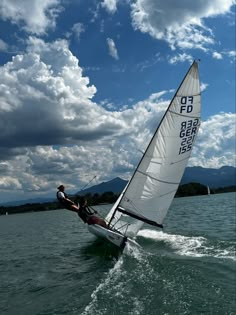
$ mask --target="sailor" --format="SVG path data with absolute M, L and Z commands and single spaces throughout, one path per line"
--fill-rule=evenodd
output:
M 65 192 L 65 187 L 62 185 L 61 185 L 56 189 L 58 189 L 57 194 L 57 198 L 62 205 L 67 209 L 78 213 L 79 209 L 79 205 L 78 207 L 74 202 L 70 200 Z
M 92 211 L 87 205 L 87 201 L 83 196 L 80 200 L 80 206 L 78 214 L 80 218 L 85 222 L 83 223 L 87 223 L 88 225 L 97 224 L 106 228 L 107 228 L 107 225 L 105 221 L 101 218 L 95 215 L 96 211 Z
M 83 222 L 89 224 L 87 225 L 97 224 L 102 226 L 106 228 L 107 226 L 106 222 L 101 218 L 95 215 L 96 212 L 91 210 L 87 205 L 87 201 L 83 196 L 80 201 L 80 205 L 77 206 L 74 202 L 70 200 L 65 192 L 65 188 L 64 185 L 60 185 L 57 189 L 58 189 L 57 194 L 57 198 L 62 205 L 67 209 L 76 212 L 78 215 L 83 221 Z

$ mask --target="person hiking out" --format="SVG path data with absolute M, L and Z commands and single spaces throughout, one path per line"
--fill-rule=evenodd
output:
M 82 222 L 89 224 L 87 225 L 97 224 L 103 227 L 107 228 L 107 225 L 105 221 L 101 218 L 96 215 L 94 215 L 98 213 L 96 211 L 92 211 L 87 205 L 87 201 L 86 198 L 82 197 L 80 200 L 80 205 L 78 213 L 79 217 L 84 221 Z
M 78 207 L 72 200 L 70 200 L 65 192 L 65 188 L 64 185 L 60 185 L 57 189 L 58 189 L 57 194 L 57 198 L 61 205 L 65 207 L 68 210 L 70 210 L 78 213 L 79 209 L 79 205 Z
M 105 221 L 101 218 L 96 215 L 95 216 L 96 211 L 92 211 L 87 205 L 87 200 L 83 197 L 81 198 L 80 203 L 78 206 L 71 200 L 70 200 L 65 192 L 65 187 L 64 185 L 60 185 L 57 189 L 58 189 L 57 194 L 57 198 L 60 203 L 65 209 L 76 212 L 83 222 L 89 224 L 87 225 L 97 224 L 107 229 L 107 225 Z

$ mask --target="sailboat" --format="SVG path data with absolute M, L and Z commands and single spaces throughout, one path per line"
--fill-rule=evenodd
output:
M 190 156 L 200 125 L 201 103 L 201 96 L 198 66 L 197 61 L 194 61 L 188 71 L 170 103 L 164 115 L 129 182 L 107 215 L 108 228 L 104 228 L 98 225 L 89 225 L 88 228 L 91 233 L 123 248 L 128 240 L 133 240 L 145 222 L 158 228 L 163 228 L 163 222 L 177 190 Z
M 207 184 L 207 195 L 210 196 L 211 192 L 209 186 Z

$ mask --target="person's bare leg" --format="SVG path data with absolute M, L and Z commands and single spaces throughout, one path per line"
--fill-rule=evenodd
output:
M 68 205 L 70 206 L 66 207 L 66 209 L 77 213 L 79 212 L 79 207 L 78 207 L 75 205 Z

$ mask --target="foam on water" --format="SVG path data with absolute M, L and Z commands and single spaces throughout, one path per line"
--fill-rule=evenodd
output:
M 157 241 L 163 241 L 169 245 L 180 255 L 195 257 L 202 257 L 207 256 L 209 257 L 220 258 L 236 260 L 235 253 L 235 246 L 234 242 L 228 243 L 230 242 L 225 242 L 221 241 L 213 244 L 209 240 L 204 237 L 200 236 L 194 236 L 192 237 L 172 234 L 164 233 L 166 232 L 152 230 L 148 229 L 142 229 L 138 234 L 138 236 L 151 239 Z
M 131 293 L 128 283 L 131 279 L 138 278 L 140 284 L 144 286 L 152 281 L 150 278 L 154 277 L 159 278 L 158 274 L 154 271 L 149 258 L 152 254 L 148 252 L 137 243 L 128 241 L 122 255 L 110 270 L 105 275 L 101 282 L 96 288 L 91 295 L 91 301 L 86 307 L 82 315 L 99 315 L 106 314 L 107 311 L 106 300 L 112 297 L 121 301 L 119 306 L 125 308 L 125 297 Z M 161 231 L 157 231 L 149 229 L 143 229 L 138 234 L 139 237 L 147 238 L 159 242 L 163 242 L 172 248 L 178 255 L 194 257 L 209 257 L 229 259 L 235 260 L 233 241 L 229 246 L 229 242 L 219 241 L 216 243 L 212 243 L 207 238 L 200 236 L 186 236 L 166 233 Z M 129 296 L 129 306 L 132 306 L 129 312 L 127 308 L 127 314 L 138 315 L 142 315 L 145 308 L 142 300 L 134 296 Z M 127 265 L 130 258 L 134 268 L 132 271 L 132 276 L 127 274 Z M 104 303 L 100 303 L 103 299 Z
M 127 302 L 126 296 L 132 288 L 129 288 L 130 276 L 127 272 L 127 265 L 124 264 L 129 264 L 128 260 L 132 260 L 132 267 L 134 262 L 136 267 L 133 271 L 134 274 L 138 273 L 140 282 L 145 281 L 145 274 L 142 274 L 143 266 L 149 270 L 149 274 L 153 272 L 151 267 L 148 262 L 148 253 L 142 251 L 142 248 L 133 242 L 127 242 L 126 246 L 123 253 L 113 267 L 106 273 L 104 278 L 91 295 L 91 301 L 86 307 L 82 315 L 99 315 L 106 314 L 106 303 L 109 299 L 120 300 L 120 307 L 123 307 Z M 127 309 L 127 314 L 138 315 L 143 314 L 144 304 L 137 297 L 133 296 L 129 298 L 129 304 L 132 305 L 130 312 Z M 102 299 L 105 303 L 100 303 Z
M 104 291 L 108 292 L 111 287 L 111 283 L 116 280 L 117 276 L 118 278 L 120 274 L 122 271 L 123 259 L 122 255 L 117 262 L 115 264 L 113 268 L 111 268 L 104 279 L 97 287 L 91 295 L 91 301 L 86 307 L 82 315 L 98 314 L 102 314 L 102 311 L 99 311 L 98 306 L 98 294 L 99 292 L 104 290 Z M 119 294 L 119 290 L 117 290 L 118 295 Z
M 124 254 L 131 256 L 137 260 L 139 261 L 143 261 L 144 257 L 144 252 L 143 254 L 142 248 L 139 244 L 134 241 L 130 242 L 129 239 L 128 240 L 124 249 Z

